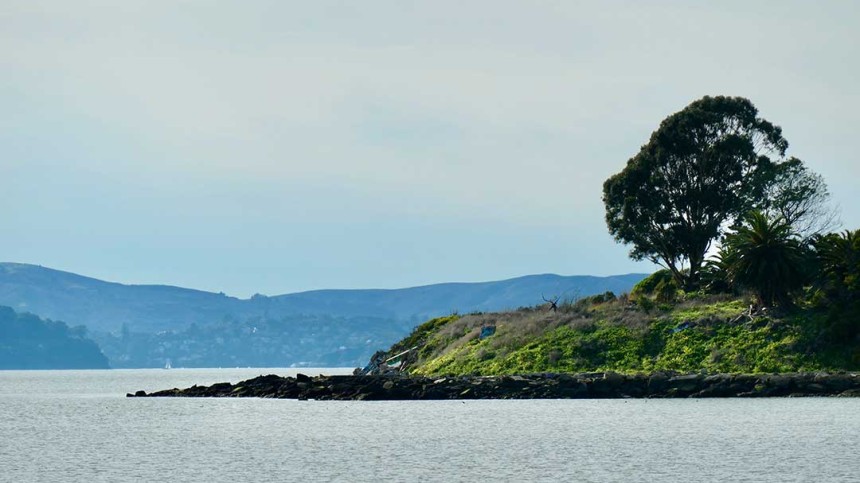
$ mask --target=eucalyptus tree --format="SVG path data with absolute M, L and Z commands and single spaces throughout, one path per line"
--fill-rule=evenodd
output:
M 629 160 L 623 170 L 606 180 L 602 188 L 608 229 L 617 241 L 632 245 L 630 256 L 637 260 L 646 259 L 668 268 L 679 286 L 687 290 L 698 288 L 701 269 L 706 253 L 728 223 L 738 219 L 762 199 L 769 179 L 773 179 L 773 170 L 783 157 L 788 146 L 780 127 L 760 117 L 756 108 L 749 100 L 740 97 L 706 96 L 664 119 L 638 153 Z
M 775 165 L 766 183 L 765 191 L 757 208 L 771 218 L 781 217 L 798 234 L 806 241 L 814 236 L 826 233 L 839 225 L 839 217 L 838 208 L 831 203 L 829 190 L 822 176 L 812 171 L 799 159 L 792 157 L 785 162 Z

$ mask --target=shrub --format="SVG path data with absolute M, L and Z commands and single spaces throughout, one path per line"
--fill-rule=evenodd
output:
M 634 296 L 639 295 L 645 295 L 649 296 L 654 294 L 660 284 L 670 284 L 677 290 L 677 286 L 670 271 L 666 269 L 661 269 L 645 278 L 635 285 L 630 294 Z
M 713 259 L 707 261 L 703 266 L 701 273 L 701 292 L 704 294 L 722 294 L 733 293 L 732 287 L 729 281 L 729 276 L 727 268 L 722 257 L 724 253 L 723 251 Z
M 748 288 L 755 292 L 760 304 L 766 306 L 787 305 L 791 303 L 790 294 L 802 287 L 805 280 L 805 267 L 804 252 L 791 227 L 781 219 L 770 220 L 760 212 L 753 212 L 748 215 L 743 224 L 736 232 L 726 236 L 722 257 L 731 283 L 735 287 Z
M 654 293 L 656 301 L 665 304 L 674 302 L 676 300 L 678 289 L 676 283 L 671 279 L 667 280 L 663 278 L 657 285 L 654 290 Z
M 818 292 L 812 301 L 829 309 L 830 332 L 833 339 L 848 342 L 860 333 L 860 230 L 846 231 L 841 234 L 829 234 L 815 240 L 813 244 L 816 255 L 816 262 L 818 270 L 816 284 Z
M 634 298 L 634 303 L 639 307 L 646 313 L 650 313 L 650 311 L 656 306 L 653 300 L 647 296 L 643 295 L 640 295 Z

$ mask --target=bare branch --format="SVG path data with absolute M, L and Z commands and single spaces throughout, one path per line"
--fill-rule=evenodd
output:
M 560 298 L 561 297 L 557 295 L 549 299 L 547 299 L 542 293 L 542 299 L 550 305 L 550 307 L 549 307 L 552 312 L 556 312 L 558 308 L 558 302 Z

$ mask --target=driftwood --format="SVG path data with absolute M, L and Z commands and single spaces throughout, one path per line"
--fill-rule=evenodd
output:
M 750 304 L 747 312 L 741 314 L 731 321 L 732 324 L 736 324 L 740 322 L 745 318 L 749 321 L 753 320 L 757 317 L 766 315 L 767 311 L 766 307 L 758 307 L 754 304 Z

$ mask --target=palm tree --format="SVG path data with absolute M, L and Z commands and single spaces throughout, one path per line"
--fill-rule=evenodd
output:
M 824 292 L 832 302 L 860 302 L 860 230 L 846 231 L 840 234 L 832 233 L 816 238 L 813 243 L 816 253 L 819 283 Z
M 802 286 L 805 280 L 804 267 L 804 250 L 789 224 L 780 218 L 770 220 L 760 212 L 752 212 L 745 219 L 742 225 L 733 233 L 726 236 L 721 256 L 730 284 L 739 288 L 747 288 L 754 291 L 760 304 L 764 306 L 791 305 L 790 293 Z
M 817 237 L 813 241 L 817 265 L 817 284 L 821 298 L 817 297 L 819 304 L 828 309 L 829 332 L 834 341 L 843 343 L 854 344 L 860 331 L 860 230 L 846 231 L 840 234 L 833 233 Z

